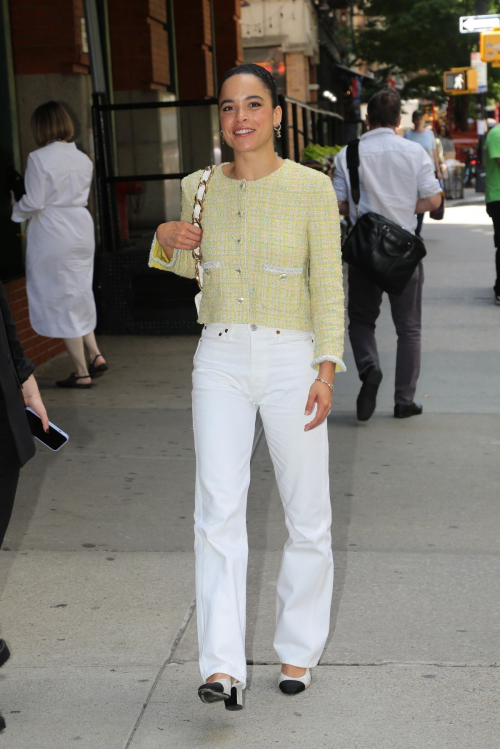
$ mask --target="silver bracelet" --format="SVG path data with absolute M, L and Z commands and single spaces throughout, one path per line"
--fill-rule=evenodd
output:
M 332 392 L 334 391 L 334 387 L 333 383 L 330 383 L 323 379 L 319 377 L 317 377 L 315 381 L 317 381 L 321 382 L 325 384 L 329 387 Z

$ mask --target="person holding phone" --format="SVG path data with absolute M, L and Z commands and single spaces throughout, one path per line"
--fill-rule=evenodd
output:
M 40 417 L 44 431 L 49 432 L 49 420 L 33 373 L 35 366 L 25 355 L 12 319 L 3 285 L 0 280 L 0 548 L 1 548 L 11 517 L 21 467 L 35 454 L 35 446 L 26 415 L 25 408 L 29 407 Z M 4 640 L 0 640 L 0 667 L 6 663 L 10 656 L 10 651 Z M 0 713 L 0 731 L 5 728 L 5 721 Z
M 35 453 L 35 446 L 25 411 L 25 407 L 30 407 L 40 418 L 45 431 L 49 431 L 49 420 L 33 373 L 35 366 L 25 355 L 12 319 L 3 285 L 0 280 L 0 488 L 0 548 L 3 542 L 11 516 L 19 477 L 20 469 Z

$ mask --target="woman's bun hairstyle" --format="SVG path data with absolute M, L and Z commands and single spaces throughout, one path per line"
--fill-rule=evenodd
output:
M 224 84 L 228 79 L 236 75 L 253 75 L 259 79 L 271 96 L 273 109 L 279 106 L 277 86 L 274 76 L 263 67 L 253 63 L 246 63 L 230 69 L 226 72 L 221 81 L 219 88 L 218 99 L 220 100 L 221 96 L 221 92 Z

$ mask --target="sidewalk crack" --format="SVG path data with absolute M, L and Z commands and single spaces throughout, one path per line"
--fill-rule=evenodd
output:
M 129 749 L 147 708 L 152 698 L 154 692 L 167 666 L 171 663 L 174 653 L 188 626 L 195 609 L 195 600 L 194 598 L 187 610 L 171 646 L 169 653 L 167 657 L 160 668 L 158 673 L 151 687 L 130 735 L 124 749 Z

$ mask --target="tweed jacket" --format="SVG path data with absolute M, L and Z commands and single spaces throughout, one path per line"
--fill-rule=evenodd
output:
M 223 174 L 221 166 L 216 168 L 207 189 L 202 216 L 203 292 L 198 322 L 249 323 L 286 329 L 313 330 L 315 340 L 314 367 L 327 360 L 335 363 L 337 370 L 343 371 L 344 305 L 339 216 L 336 198 L 330 179 L 325 175 L 286 159 L 282 166 L 266 177 L 253 181 L 230 179 Z M 170 262 L 155 236 L 148 265 L 190 278 L 195 278 L 195 262 L 190 252 L 175 249 Z M 182 182 L 182 220 L 191 221 L 194 200 L 202 170 L 186 177 Z

